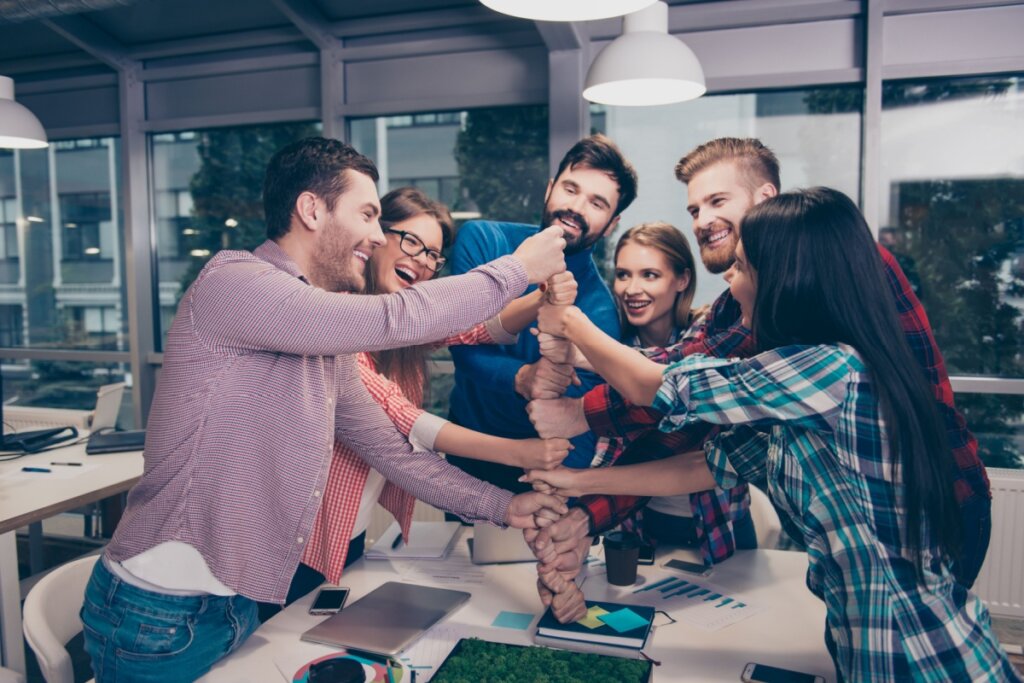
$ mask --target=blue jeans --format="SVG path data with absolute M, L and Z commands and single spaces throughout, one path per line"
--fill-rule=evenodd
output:
M 85 649 L 91 660 L 97 683 L 191 682 L 203 675 L 220 659 L 239 647 L 258 626 L 256 602 L 241 596 L 175 596 L 148 591 L 126 583 L 109 571 L 101 560 L 96 565 L 85 591 L 85 601 L 80 614 L 83 622 Z

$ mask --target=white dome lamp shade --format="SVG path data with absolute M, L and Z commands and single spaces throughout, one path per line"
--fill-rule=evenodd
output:
M 603 49 L 593 61 L 586 77 L 583 97 L 592 102 L 609 105 L 628 106 L 650 106 L 682 102 L 698 98 L 706 92 L 703 70 L 696 56 L 688 46 L 668 33 L 668 6 L 661 1 L 623 18 L 623 34 Z
M 653 4 L 656 0 L 481 0 L 482 4 L 498 12 L 521 18 L 548 21 L 582 21 L 603 19 L 620 16 L 643 8 Z
M 14 100 L 14 82 L 10 77 L 0 76 L 0 148 L 17 149 L 45 148 L 48 144 L 47 138 L 44 128 L 34 114 L 25 107 Z

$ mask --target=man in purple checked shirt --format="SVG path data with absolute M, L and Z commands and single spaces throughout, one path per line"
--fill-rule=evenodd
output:
M 365 266 L 374 248 L 383 244 L 374 163 L 341 141 L 310 137 L 281 149 L 270 162 L 263 187 L 268 240 L 253 251 L 222 251 L 210 260 L 183 297 L 167 338 L 163 367 L 147 427 L 144 476 L 129 494 L 126 512 L 90 580 L 81 614 L 96 681 L 193 681 L 242 643 L 257 627 L 257 601 L 283 603 L 318 510 L 335 437 L 351 447 L 386 478 L 426 502 L 471 520 L 526 527 L 566 512 L 561 500 L 532 492 L 518 496 L 470 477 L 430 452 L 414 451 L 362 385 L 351 353 L 426 343 L 459 332 L 491 317 L 527 287 L 565 269 L 561 228 L 545 229 L 509 255 L 460 276 L 428 282 L 392 295 L 364 296 L 338 293 L 361 291 Z

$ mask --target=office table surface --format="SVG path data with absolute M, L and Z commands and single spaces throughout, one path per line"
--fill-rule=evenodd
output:
M 22 646 L 20 596 L 15 531 L 24 526 L 128 490 L 141 476 L 143 469 L 142 451 L 136 451 L 87 456 L 83 442 L 48 451 L 0 462 L 0 642 L 2 646 L 0 664 L 24 673 L 24 659 Z M 23 467 L 37 467 L 51 469 L 51 473 L 38 473 L 25 478 L 10 473 L 20 472 Z M 66 466 L 54 466 L 50 462 L 78 462 L 83 464 L 82 469 Z
M 823 640 L 825 612 L 824 604 L 810 593 L 805 584 L 807 558 L 803 552 L 758 550 L 742 551 L 718 566 L 707 580 L 723 588 L 743 594 L 749 602 L 765 609 L 752 617 L 712 632 L 681 622 L 656 627 L 644 651 L 662 665 L 654 668 L 654 681 L 738 681 L 745 663 L 757 662 L 820 675 L 830 682 L 834 680 L 834 669 Z M 472 598 L 437 627 L 456 626 L 484 639 L 523 645 L 532 644 L 532 635 L 543 609 L 535 590 L 536 572 L 533 563 L 486 566 L 483 583 L 434 583 L 430 585 L 472 592 Z M 293 604 L 260 627 L 240 649 L 223 660 L 201 680 L 210 683 L 254 681 L 291 681 L 293 672 L 305 662 L 339 649 L 300 641 L 300 634 L 325 618 L 307 614 L 313 593 Z M 389 561 L 362 560 L 347 569 L 340 583 L 352 589 L 349 604 L 387 580 L 401 580 Z M 583 590 L 588 599 L 628 602 L 635 587 L 621 588 L 607 585 L 603 568 L 588 568 Z M 503 611 L 534 614 L 534 620 L 526 631 L 490 626 L 497 615 Z M 646 580 L 644 575 L 659 577 L 667 572 L 660 565 L 672 555 L 665 555 L 652 567 L 640 566 L 638 582 Z M 461 539 L 452 555 L 465 555 L 465 540 Z M 672 571 L 673 575 L 700 581 L 699 577 Z

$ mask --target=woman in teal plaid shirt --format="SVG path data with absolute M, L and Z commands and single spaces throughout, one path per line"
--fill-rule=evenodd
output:
M 573 341 L 605 379 L 634 403 L 652 406 L 667 415 L 660 427 L 667 432 L 696 421 L 737 426 L 707 445 L 706 452 L 616 470 L 619 477 L 674 486 L 679 492 L 706 485 L 709 474 L 722 488 L 766 475 L 771 496 L 788 530 L 804 539 L 809 557 L 808 585 L 827 605 L 826 638 L 840 681 L 1020 681 L 992 633 L 988 612 L 979 599 L 954 580 L 950 567 L 963 537 L 952 485 L 953 460 L 928 386 L 904 339 L 869 228 L 854 203 L 838 191 L 818 188 L 780 195 L 757 206 L 744 218 L 736 261 L 726 278 L 762 353 L 745 361 L 692 356 L 666 369 L 598 334 L 577 311 L 549 309 L 541 313 L 540 328 Z

